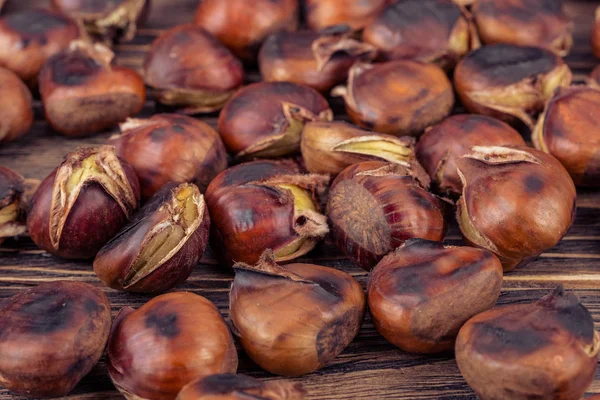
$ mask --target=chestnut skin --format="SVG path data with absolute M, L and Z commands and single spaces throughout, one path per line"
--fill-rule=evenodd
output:
M 30 129 L 33 123 L 34 117 L 31 92 L 15 73 L 8 69 L 0 67 L 0 144 L 6 142 L 15 140 L 26 134 Z
M 468 247 L 445 246 L 440 242 L 417 239 L 410 239 L 383 258 L 371 272 L 367 292 L 370 312 L 377 330 L 385 339 L 405 351 L 416 353 L 435 353 L 450 350 L 454 347 L 455 338 L 463 324 L 472 317 L 494 306 L 500 294 L 503 277 L 502 265 L 496 256 L 489 251 Z
M 238 359 L 232 336 L 226 323 L 213 303 L 201 296 L 188 292 L 172 292 L 154 298 L 136 310 L 125 306 L 114 320 L 108 344 L 107 369 L 112 381 L 119 391 L 127 398 L 162 400 L 173 400 L 184 386 L 197 378 L 220 373 L 235 373 L 237 369 Z
M 344 24 L 349 26 L 354 30 L 359 30 L 363 28 L 378 15 L 391 0 L 304 0 L 306 7 L 305 11 L 307 24 L 310 29 L 317 31 L 330 26 Z
M 507 399 L 516 400 L 539 399 L 579 400 L 594 379 L 600 345 L 600 335 L 595 331 L 592 316 L 573 294 L 566 294 L 560 286 L 552 293 L 533 303 L 512 304 L 492 309 L 470 319 L 461 329 L 457 338 L 455 352 L 458 365 L 467 382 L 482 400 L 496 400 Z
M 0 373 L 2 386 L 14 393 L 28 397 L 45 398 L 66 396 L 94 366 L 100 358 L 106 346 L 111 325 L 110 302 L 103 292 L 90 284 L 72 281 L 52 281 L 24 290 L 0 303 L 0 355 Z
M 592 31 L 591 41 L 592 51 L 595 57 L 600 58 L 600 6 L 596 9 L 595 16 L 595 21 L 593 26 Z

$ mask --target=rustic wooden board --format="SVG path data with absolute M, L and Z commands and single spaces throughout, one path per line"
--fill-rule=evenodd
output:
M 298 379 L 306 385 L 311 399 L 477 399 L 461 376 L 451 354 L 424 356 L 407 354 L 395 348 L 378 335 L 369 316 L 355 341 L 329 366 L 320 371 Z M 592 313 L 596 322 L 600 325 L 600 191 L 581 190 L 578 199 L 579 208 L 574 226 L 559 244 L 525 267 L 507 275 L 499 303 L 528 302 L 547 294 L 558 282 L 578 295 Z M 6 241 L 0 248 L 0 299 L 42 282 L 59 279 L 79 280 L 100 286 L 89 262 L 67 262 L 54 257 L 36 248 L 29 239 Z M 31 133 L 17 142 L 0 146 L 0 165 L 8 166 L 31 178 L 42 178 L 61 161 L 65 153 L 81 145 L 103 143 L 111 132 L 84 139 L 66 139 L 52 132 L 44 121 L 40 101 L 35 101 L 37 120 Z M 150 18 L 133 42 L 117 46 L 117 63 L 139 69 L 145 52 L 161 29 L 191 20 L 197 0 L 155 0 Z M 219 265 L 208 250 L 200 264 L 186 283 L 176 289 L 202 294 L 214 302 L 227 317 L 228 291 L 233 275 Z M 575 19 L 576 45 L 567 59 L 574 71 L 577 80 L 582 80 L 596 63 L 590 52 L 588 43 L 594 8 L 599 2 L 574 0 L 567 4 L 568 13 Z M 116 399 L 121 397 L 108 380 L 103 359 L 68 398 Z M 304 260 L 338 268 L 353 274 L 364 287 L 368 274 L 343 258 L 330 244 L 324 243 Z M 149 300 L 148 296 L 126 294 L 107 289 L 114 313 L 126 305 L 137 307 Z M 259 378 L 274 379 L 260 370 L 240 351 L 240 371 Z M 10 0 L 5 12 L 48 4 L 45 0 Z M 458 229 L 453 225 L 447 237 L 448 243 L 461 243 Z M 589 389 L 588 395 L 600 393 L 600 369 L 596 380 Z M 141 115 L 150 115 L 156 111 L 155 103 L 149 99 Z M 0 400 L 15 398 L 8 392 L 0 389 Z M 211 115 L 204 119 L 214 125 L 217 116 Z M 341 113 L 341 103 L 333 102 L 335 111 Z M 258 79 L 255 73 L 249 80 Z

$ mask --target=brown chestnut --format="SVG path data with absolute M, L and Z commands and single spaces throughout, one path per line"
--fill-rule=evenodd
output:
M 37 246 L 56 256 L 71 259 L 85 259 L 94 257 L 100 248 L 116 235 L 139 205 L 139 183 L 131 166 L 118 158 L 112 146 L 101 146 L 96 148 L 81 148 L 67 155 L 62 163 L 43 180 L 33 197 L 27 218 L 27 228 L 32 239 Z
M 27 133 L 33 124 L 34 116 L 32 106 L 32 96 L 30 90 L 20 79 L 15 73 L 8 69 L 0 67 L 0 121 L 2 121 L 0 128 L 0 143 L 11 141 L 16 139 Z
M 31 197 L 37 188 L 40 182 L 33 179 L 26 179 L 16 172 L 6 167 L 0 166 L 0 244 L 7 238 L 19 236 L 26 233 L 26 214 Z
M 100 358 L 106 345 L 111 324 L 110 303 L 105 294 L 97 288 L 86 283 L 71 281 L 52 281 L 23 291 L 0 303 L 0 355 L 0 382 L 3 387 L 14 393 L 28 397 L 45 398 L 66 396 L 94 366 Z
M 306 122 L 318 120 L 330 122 L 333 118 L 333 114 L 326 99 L 318 92 L 311 88 L 287 82 L 269 82 L 252 84 L 241 89 L 228 101 L 219 116 L 218 129 L 227 149 L 237 157 L 244 159 L 251 158 L 278 157 L 299 151 L 301 132 Z
M 110 377 L 117 389 L 128 399 L 173 400 L 184 386 L 198 378 L 215 374 L 236 372 L 238 363 L 237 352 L 229 329 L 218 310 L 211 301 L 201 296 L 188 292 L 172 292 L 154 298 L 136 310 L 125 306 L 114 320 L 108 344 L 108 354 L 107 367 Z
M 273 253 L 268 249 L 255 266 L 239 263 L 233 265 L 236 273 L 230 292 L 230 317 L 234 334 L 248 355 L 262 368 L 274 374 L 289 376 L 298 376 L 310 373 L 322 368 L 346 348 L 358 333 L 366 311 L 366 299 L 360 284 L 347 273 L 331 268 L 310 264 L 288 264 L 283 267 L 275 263 Z
M 490 146 L 488 147 L 473 147 L 471 152 L 456 161 L 458 172 L 463 184 L 462 196 L 457 203 L 457 219 L 461 230 L 466 240 L 474 245 L 494 252 L 502 262 L 506 272 L 526 263 L 559 242 L 566 233 L 574 220 L 576 193 L 574 184 L 568 173 L 557 159 L 546 153 L 527 147 L 510 147 Z
M 306 8 L 306 20 L 309 27 L 313 30 L 320 30 L 327 27 L 335 25 L 344 24 L 355 30 L 359 30 L 365 27 L 372 19 L 376 17 L 391 0 L 305 0 Z
M 192 24 L 187 24 L 174 27 L 160 34 L 153 43 L 144 61 L 144 78 L 146 83 L 154 89 L 154 95 L 157 101 L 163 104 L 181 108 L 184 113 L 191 114 L 218 111 L 243 83 L 244 79 L 243 65 L 232 53 L 205 30 Z
M 592 30 L 591 44 L 593 55 L 600 59 L 600 6 L 596 9 L 595 16 L 595 21 Z
M 545 103 L 550 98 L 557 87 L 570 85 L 572 77 L 569 67 L 559 56 L 547 50 L 533 47 L 524 47 L 506 44 L 495 44 L 481 47 L 468 55 L 459 62 L 455 70 L 454 77 L 455 88 L 463 104 L 470 112 L 492 116 L 510 122 L 520 120 L 532 129 L 534 122 L 532 115 L 542 111 Z
M 487 116 L 471 114 L 450 116 L 439 124 L 428 129 L 418 142 L 416 148 L 417 157 L 427 171 L 436 189 L 443 194 L 453 197 L 459 196 L 462 191 L 462 183 L 456 168 L 456 160 L 469 152 L 473 146 L 527 146 L 520 134 L 509 125 L 501 121 Z
M 383 258 L 371 272 L 367 292 L 370 312 L 377 331 L 387 340 L 396 346 L 408 352 L 425 353 L 435 353 L 452 349 L 459 330 L 468 319 L 494 306 L 500 294 L 503 277 L 502 265 L 496 256 L 489 251 L 468 247 L 445 246 L 440 242 L 417 239 L 410 239 L 401 246 Z
M 421 134 L 425 128 L 440 121 L 450 113 L 454 104 L 454 95 L 451 83 L 442 69 L 436 65 L 407 60 L 402 60 L 376 64 L 357 63 L 350 70 L 347 86 L 339 86 L 333 89 L 332 95 L 344 97 L 346 110 L 354 123 L 362 127 L 382 133 L 417 136 Z
M 196 186 L 188 183 L 176 184 L 172 183 L 166 185 L 158 192 L 134 215 L 126 226 L 98 252 L 93 264 L 95 273 L 104 284 L 114 289 L 136 292 L 151 293 L 163 292 L 186 280 L 201 257 L 208 243 L 210 219 L 202 194 Z
M 460 330 L 456 343 L 456 359 L 461 372 L 468 383 L 482 400 L 498 400 L 502 399 L 521 400 L 535 399 L 546 400 L 556 399 L 567 400 L 579 400 L 594 379 L 600 347 L 600 335 L 595 331 L 593 318 L 575 295 L 565 293 L 559 286 L 553 293 L 533 303 L 507 305 L 489 310 L 470 319 Z
M 209 183 L 216 175 L 227 167 L 227 154 L 223 143 L 218 133 L 211 127 L 202 121 L 187 116 L 174 114 L 157 114 L 148 119 L 130 119 L 125 123 L 121 125 L 121 135 L 112 138 L 109 142 L 115 146 L 118 155 L 130 164 L 135 171 L 140 181 L 142 198 L 149 198 L 168 182 L 191 182 L 197 185 L 201 191 L 205 191 Z

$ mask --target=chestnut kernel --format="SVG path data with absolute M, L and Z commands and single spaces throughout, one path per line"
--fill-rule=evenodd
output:
M 244 79 L 243 65 L 232 53 L 205 30 L 192 24 L 187 24 L 174 27 L 160 34 L 151 47 L 144 62 L 144 81 L 155 90 L 154 94 L 157 101 L 163 104 L 181 108 L 184 113 L 191 114 L 218 111 L 243 83 Z
M 600 335 L 595 331 L 592 317 L 575 295 L 565 293 L 559 286 L 553 293 L 533 303 L 508 305 L 491 309 L 472 318 L 460 330 L 456 343 L 456 359 L 461 372 L 468 383 L 482 400 L 497 400 L 501 399 L 522 400 L 533 399 L 548 400 L 552 399 L 575 400 L 580 399 L 594 378 L 600 347 Z
M 230 292 L 230 317 L 234 334 L 248 355 L 262 368 L 274 374 L 289 376 L 299 376 L 313 372 L 325 366 L 348 346 L 358 333 L 366 311 L 366 299 L 360 284 L 347 273 L 331 268 L 310 264 L 288 264 L 283 267 L 275 263 L 273 253 L 267 249 L 255 266 L 239 263 L 233 265 L 236 273 Z
M 440 242 L 417 239 L 410 239 L 401 246 L 383 258 L 371 272 L 367 292 L 370 312 L 377 330 L 384 338 L 396 346 L 408 352 L 425 353 L 434 353 L 452 349 L 459 330 L 468 319 L 494 306 L 500 294 L 503 276 L 502 265 L 496 256 L 489 251 L 468 247 L 445 246 Z
M 15 73 L 8 69 L 0 67 L 0 121 L 2 121 L 0 128 L 0 143 L 11 141 L 16 139 L 26 134 L 32 126 L 34 118 L 31 93 L 29 89 L 20 79 Z
M 37 246 L 56 256 L 72 259 L 85 259 L 94 257 L 100 248 L 117 234 L 139 204 L 139 183 L 132 168 L 125 162 L 119 159 L 112 146 L 100 146 L 96 148 L 81 148 L 67 155 L 61 165 L 49 174 L 42 182 L 34 195 L 27 219 L 27 228 L 32 239 Z
M 100 358 L 108 340 L 111 323 L 110 304 L 105 294 L 97 288 L 86 283 L 71 281 L 52 281 L 23 291 L 0 303 L 0 355 L 0 384 L 11 392 L 28 397 L 45 398 L 66 396 L 94 366 Z
M 591 44 L 593 55 L 600 59 L 600 6 L 596 9 L 595 16 L 595 21 L 592 30 Z
M 330 26 L 344 24 L 350 27 L 354 30 L 359 30 L 363 28 L 379 14 L 390 0 L 305 0 L 306 6 L 306 20 L 309 27 L 313 30 L 320 30 Z
M 436 65 L 407 60 L 401 60 L 377 64 L 356 63 L 350 70 L 347 86 L 339 86 L 333 89 L 332 95 L 344 97 L 346 110 L 354 123 L 361 127 L 387 134 L 419 136 L 425 128 L 440 121 L 450 113 L 454 104 L 454 96 L 452 86 L 443 70 Z

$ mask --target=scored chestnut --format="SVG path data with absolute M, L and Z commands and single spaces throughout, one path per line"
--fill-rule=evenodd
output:
M 550 399 L 579 400 L 594 379 L 600 347 L 600 335 L 595 331 L 592 316 L 574 294 L 566 294 L 561 286 L 552 293 L 533 303 L 507 305 L 489 310 L 470 319 L 460 330 L 456 343 L 456 359 L 461 372 L 467 382 L 482 400 L 509 399 L 513 400 Z
M 385 6 L 391 0 L 305 0 L 306 9 L 305 14 L 307 23 L 310 29 L 317 31 L 335 25 L 344 24 L 350 27 L 354 30 L 359 30 L 363 28 L 382 11 Z
M 0 166 L 0 244 L 7 238 L 20 236 L 26 232 L 26 214 L 29 204 L 30 198 L 40 182 L 36 180 L 26 179 L 16 172 L 6 167 Z
M 217 112 L 243 83 L 244 79 L 243 65 L 232 53 L 205 30 L 192 24 L 186 24 L 174 27 L 160 34 L 153 43 L 145 58 L 144 65 L 144 78 L 146 83 L 154 89 L 154 95 L 157 101 L 163 104 L 180 108 L 182 112 L 189 114 Z
M 0 143 L 11 141 L 16 139 L 26 134 L 33 124 L 34 117 L 31 92 L 15 73 L 8 69 L 0 67 L 0 120 L 3 124 L 0 128 Z
M 242 263 L 234 264 L 236 274 L 230 292 L 230 317 L 234 334 L 250 358 L 262 368 L 274 374 L 289 376 L 299 376 L 313 372 L 325 366 L 348 346 L 358 333 L 366 311 L 366 300 L 360 284 L 347 273 L 331 268 L 310 264 L 288 264 L 282 267 L 275 263 L 273 253 L 268 249 L 261 257 L 257 264 L 252 266 Z
M 31 238 L 37 246 L 56 256 L 71 259 L 85 259 L 94 257 L 100 248 L 118 233 L 138 206 L 140 197 L 138 180 L 131 166 L 118 158 L 112 146 L 100 146 L 95 148 L 81 148 L 67 155 L 62 163 L 43 180 L 33 197 L 27 218 L 27 228 Z
M 600 59 L 600 6 L 596 9 L 595 16 L 595 21 L 592 30 L 591 44 L 593 55 Z

